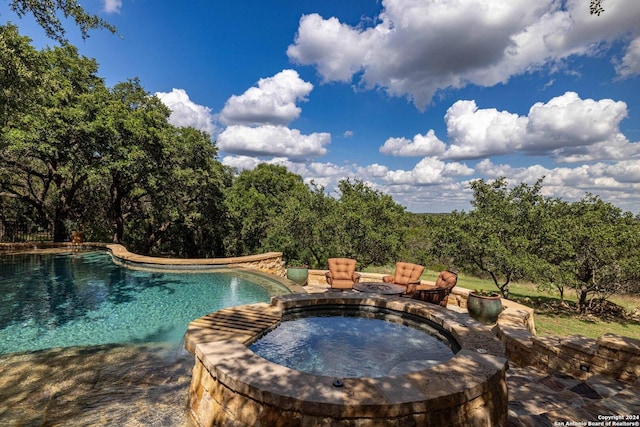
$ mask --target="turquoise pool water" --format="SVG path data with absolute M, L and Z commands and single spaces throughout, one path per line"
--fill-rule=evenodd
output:
M 0 258 L 0 354 L 60 347 L 83 346 L 118 343 L 136 344 L 156 342 L 180 343 L 190 321 L 211 312 L 227 307 L 258 302 L 268 302 L 271 296 L 288 292 L 285 288 L 257 275 L 224 269 L 219 272 L 171 272 L 134 270 L 114 264 L 109 254 L 104 252 L 79 252 L 68 254 L 26 254 L 4 255 Z
M 272 362 L 311 374 L 344 378 L 368 377 L 373 378 L 393 375 L 394 369 L 404 366 L 406 370 L 421 370 L 449 360 L 454 354 L 451 348 L 441 339 L 422 330 L 380 319 L 345 316 L 311 316 L 284 321 L 275 329 L 253 343 L 249 348 L 257 354 Z

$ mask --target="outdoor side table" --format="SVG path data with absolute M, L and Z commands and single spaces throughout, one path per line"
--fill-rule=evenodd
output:
M 403 294 L 406 290 L 405 286 L 390 283 L 378 282 L 362 282 L 360 283 L 356 283 L 353 287 L 355 290 L 366 293 L 377 293 L 387 295 L 398 295 Z

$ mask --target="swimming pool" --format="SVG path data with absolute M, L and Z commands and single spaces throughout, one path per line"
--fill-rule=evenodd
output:
M 49 348 L 106 344 L 134 344 L 156 342 L 180 343 L 189 321 L 216 310 L 232 306 L 268 301 L 272 295 L 289 293 L 285 287 L 250 273 L 220 268 L 214 272 L 188 271 L 175 272 L 134 270 L 114 264 L 110 255 L 102 251 L 57 254 L 44 254 L 38 253 L 3 255 L 0 259 L 0 354 L 37 350 Z

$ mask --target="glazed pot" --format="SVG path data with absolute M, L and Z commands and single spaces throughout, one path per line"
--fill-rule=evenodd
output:
M 287 278 L 292 281 L 301 286 L 305 286 L 307 284 L 308 276 L 308 267 L 304 266 L 287 266 Z
M 496 293 L 492 293 L 489 295 L 481 295 L 475 292 L 470 292 L 467 301 L 467 309 L 470 316 L 476 320 L 486 325 L 495 324 L 497 321 L 499 315 L 503 310 L 500 296 Z

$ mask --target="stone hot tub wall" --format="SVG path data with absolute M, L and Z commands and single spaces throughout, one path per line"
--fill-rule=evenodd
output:
M 503 346 L 490 330 L 462 313 L 457 313 L 438 306 L 404 298 L 346 293 L 326 293 L 322 294 L 297 294 L 274 297 L 271 304 L 246 306 L 228 310 L 223 314 L 213 313 L 191 323 L 185 338 L 185 347 L 195 349 L 196 356 L 190 392 L 190 409 L 199 426 L 225 425 L 242 426 L 317 426 L 326 425 L 351 427 L 424 425 L 471 426 L 505 426 L 507 422 L 507 389 L 505 377 L 507 366 Z M 277 324 L 274 318 L 290 310 L 347 307 L 377 307 L 393 313 L 409 313 L 413 319 L 422 317 L 438 325 L 457 341 L 462 349 L 447 362 L 424 370 L 400 372 L 393 376 L 378 378 L 346 378 L 342 387 L 333 387 L 334 378 L 307 374 L 272 363 L 254 354 L 247 345 Z M 263 322 L 262 330 L 256 326 L 259 321 Z M 257 328 L 247 332 L 248 326 Z

